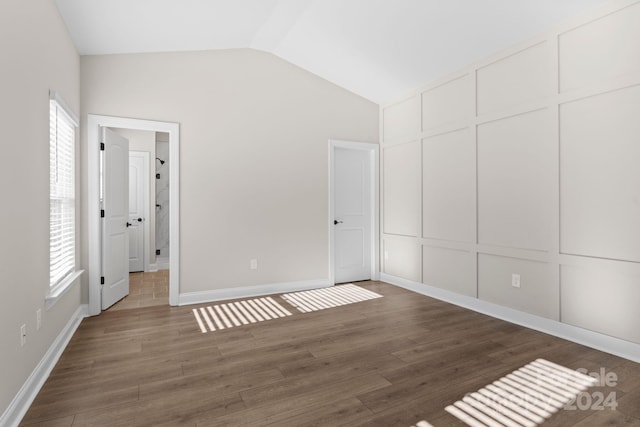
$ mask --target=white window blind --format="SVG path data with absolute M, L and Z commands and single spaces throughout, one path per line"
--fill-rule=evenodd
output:
M 63 102 L 52 92 L 50 103 L 50 286 L 55 287 L 76 270 L 76 259 L 75 176 L 75 133 L 77 121 L 71 113 L 67 113 Z

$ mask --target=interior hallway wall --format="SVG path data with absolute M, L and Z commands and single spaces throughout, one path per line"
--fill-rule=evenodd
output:
M 3 160 L 0 170 L 0 193 L 3 197 L 0 212 L 0 407 L 0 415 L 4 412 L 80 305 L 80 287 L 77 283 L 48 310 L 44 303 L 49 291 L 49 91 L 53 90 L 59 93 L 76 114 L 80 114 L 80 60 L 62 19 L 53 0 L 26 1 L 20 0 L 3 0 L 0 5 L 0 53 L 2 57 L 0 71 L 0 91 L 3 96 L 0 108 Z M 27 327 L 27 340 L 24 346 L 20 345 L 20 327 L 23 323 Z M 42 329 L 36 329 L 36 312 L 42 309 Z
M 93 114 L 128 117 L 180 123 L 180 250 L 180 293 L 197 292 L 246 286 L 328 280 L 328 139 L 339 139 L 370 142 L 378 141 L 378 105 L 362 98 L 270 54 L 248 49 L 150 54 L 87 56 L 81 59 L 82 116 Z M 250 259 L 258 259 L 258 270 L 250 270 Z

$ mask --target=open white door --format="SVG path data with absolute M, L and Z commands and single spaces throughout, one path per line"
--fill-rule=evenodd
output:
M 371 231 L 372 224 L 371 175 L 371 153 L 365 150 L 351 149 L 336 147 L 334 151 L 333 163 L 334 185 L 334 282 L 339 283 L 371 279 Z
M 102 287 L 101 304 L 103 310 L 109 307 L 124 297 L 129 294 L 129 270 L 128 211 L 129 172 L 128 168 L 129 158 L 129 141 L 107 128 L 102 127 L 101 130 L 104 147 L 103 156 L 103 175 L 102 180 L 103 190 L 102 207 L 103 212 L 102 231 L 102 275 L 104 282 Z
M 145 236 L 146 206 L 148 206 L 148 198 L 145 196 L 148 191 L 148 170 L 146 167 L 148 160 L 148 153 L 143 152 L 131 151 L 129 154 L 129 203 L 128 207 L 129 211 L 128 221 L 131 225 L 128 230 L 129 236 L 129 272 L 140 272 L 145 270 L 145 239 L 149 236 Z

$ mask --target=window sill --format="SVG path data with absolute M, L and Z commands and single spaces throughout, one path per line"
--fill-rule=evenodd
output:
M 53 288 L 51 288 L 49 294 L 45 297 L 46 306 L 47 311 L 56 304 L 60 300 L 62 296 L 68 292 L 75 283 L 78 278 L 83 274 L 84 270 L 79 270 L 69 275 L 65 280 L 64 280 Z

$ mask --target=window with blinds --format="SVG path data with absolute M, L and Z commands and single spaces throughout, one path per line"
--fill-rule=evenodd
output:
M 75 136 L 77 121 L 66 109 L 53 93 L 50 102 L 50 286 L 55 287 L 59 285 L 76 270 L 76 262 L 75 173 Z

